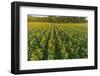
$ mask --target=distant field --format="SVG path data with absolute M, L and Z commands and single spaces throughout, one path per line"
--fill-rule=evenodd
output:
M 55 23 L 39 22 L 28 22 L 28 59 L 29 61 L 36 60 L 48 60 L 65 59 L 73 59 L 88 58 L 88 47 L 87 43 L 88 35 L 87 31 L 88 28 L 86 23 Z

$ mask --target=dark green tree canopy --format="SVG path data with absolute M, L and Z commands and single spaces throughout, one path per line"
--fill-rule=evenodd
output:
M 43 17 L 35 16 L 28 15 L 28 22 L 46 22 L 59 23 L 86 23 L 87 21 L 86 17 L 81 17 L 67 16 L 43 16 L 45 17 L 41 16 Z

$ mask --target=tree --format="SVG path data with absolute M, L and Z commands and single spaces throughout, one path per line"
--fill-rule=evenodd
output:
M 30 15 L 29 17 L 28 15 L 28 21 L 31 22 L 46 22 L 59 23 L 86 23 L 87 22 L 86 17 L 80 17 L 66 16 L 50 16 L 44 17 L 46 16 L 42 17 L 35 17 Z

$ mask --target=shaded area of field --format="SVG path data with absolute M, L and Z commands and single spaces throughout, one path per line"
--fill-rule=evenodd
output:
M 88 58 L 88 46 L 87 44 L 88 40 L 87 42 L 88 36 L 87 31 L 88 27 L 87 29 L 87 24 L 85 23 L 59 23 L 37 22 L 28 22 L 28 59 L 29 61 L 36 60 L 48 60 L 65 59 L 73 59 Z

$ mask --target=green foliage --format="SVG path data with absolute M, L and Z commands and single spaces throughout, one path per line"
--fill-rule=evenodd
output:
M 46 22 L 59 23 L 86 23 L 87 22 L 86 17 L 77 17 L 71 16 L 73 17 L 69 16 L 48 16 L 44 17 L 46 16 L 42 17 L 38 17 L 37 15 L 37 17 L 29 15 L 28 20 L 28 22 Z
M 66 23 L 68 24 L 64 23 L 51 23 L 35 22 L 28 22 L 28 59 L 29 61 L 36 60 L 46 60 L 63 59 L 74 59 L 87 58 L 88 56 L 87 37 L 88 37 L 87 32 L 87 24 L 81 23 Z

